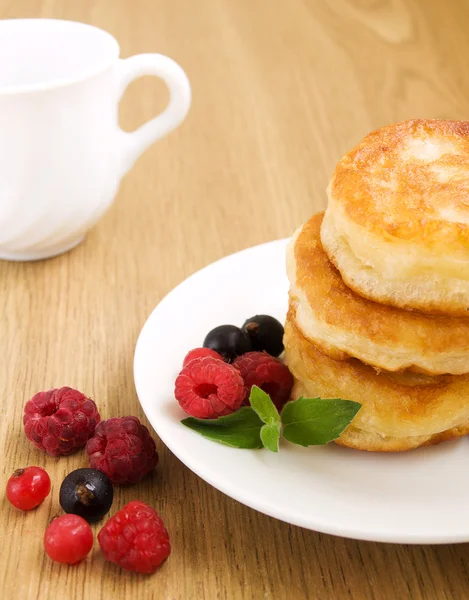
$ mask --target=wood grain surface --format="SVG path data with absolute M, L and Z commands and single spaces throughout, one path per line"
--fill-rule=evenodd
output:
M 134 388 L 132 368 L 134 345 L 147 315 L 167 292 L 195 270 L 233 251 L 290 234 L 301 222 L 325 205 L 325 187 L 336 160 L 368 131 L 389 122 L 414 117 L 469 118 L 469 4 L 460 0 L 33 0 L 0 0 L 0 17 L 54 17 L 85 21 L 109 30 L 120 42 L 123 56 L 155 50 L 175 58 L 186 70 L 193 85 L 193 108 L 184 126 L 146 152 L 123 182 L 115 204 L 82 245 L 65 256 L 34 264 L 0 263 L 0 444 L 2 460 L 0 488 L 0 596 L 6 600 L 213 599 L 466 599 L 469 592 L 469 546 L 403 546 L 353 541 L 311 532 L 268 518 L 224 496 L 194 475 L 158 442 L 161 462 L 157 472 L 137 487 L 117 489 L 114 509 L 137 496 L 155 506 L 164 518 L 172 538 L 173 554 L 159 572 L 150 578 L 126 573 L 105 562 L 98 548 L 78 567 L 61 567 L 44 556 L 41 537 L 49 520 L 58 513 L 58 487 L 66 473 L 87 463 L 83 453 L 55 460 L 35 450 L 22 433 L 23 403 L 36 391 L 64 385 L 75 386 L 95 398 L 104 417 L 133 414 L 143 417 Z M 36 511 L 23 515 L 10 507 L 4 497 L 5 482 L 14 468 L 32 464 L 46 467 L 54 483 L 51 497 Z M 121 105 L 121 125 L 131 130 L 161 110 L 168 96 L 163 85 L 149 77 L 131 85 Z

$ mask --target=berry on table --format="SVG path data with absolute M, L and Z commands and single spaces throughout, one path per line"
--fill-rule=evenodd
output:
M 73 514 L 66 514 L 55 519 L 50 523 L 46 530 L 44 537 L 44 547 L 47 554 L 54 561 L 71 565 L 79 563 L 88 555 L 92 548 L 93 544 L 93 534 L 89 525 L 83 518 Z
M 207 335 L 203 344 L 204 348 L 210 348 L 218 353 L 228 362 L 243 354 L 252 350 L 251 342 L 247 333 L 234 325 L 221 325 L 211 330 Z
M 49 475 L 44 469 L 34 466 L 25 468 L 17 469 L 9 479 L 7 483 L 6 492 L 7 499 L 12 505 L 21 510 L 26 511 L 32 510 L 41 504 L 50 492 L 51 487 L 51 483 Z
M 222 356 L 213 350 L 209 348 L 196 348 L 190 351 L 189 351 L 185 358 L 183 362 L 183 367 L 193 360 L 197 358 L 203 358 L 208 356 L 219 360 L 223 360 Z
M 175 396 L 181 407 L 187 414 L 199 418 L 215 418 L 235 412 L 240 407 L 244 397 L 244 383 L 239 371 L 231 365 L 214 358 L 208 357 L 194 359 L 185 366 L 181 371 L 175 382 Z
M 248 404 L 251 389 L 254 384 L 270 395 L 272 401 L 279 411 L 283 408 L 284 404 L 289 400 L 293 384 L 293 378 L 287 366 L 277 359 L 263 352 L 250 352 L 236 359 L 232 365 L 239 370 L 244 382 L 244 404 Z
M 106 474 L 95 469 L 86 468 L 82 468 L 71 472 L 65 478 L 62 483 L 59 494 L 60 505 L 66 513 L 72 513 L 80 516 L 89 522 L 95 522 L 100 520 L 103 516 L 109 512 L 113 501 L 113 487 L 111 482 Z
M 133 415 L 120 418 L 115 417 L 99 423 L 93 435 L 86 444 L 86 450 L 91 468 L 100 470 L 108 476 L 113 484 L 125 484 L 136 483 L 156 467 L 158 460 L 158 456 L 155 443 L 146 427 Z
M 68 387 L 61 388 L 38 393 L 25 404 L 23 420 L 25 435 L 37 448 L 45 451 L 50 455 L 54 456 L 69 455 L 84 446 L 100 420 L 100 416 L 95 403 L 80 392 Z
M 283 352 L 284 348 L 283 341 L 284 329 L 281 323 L 273 317 L 268 315 L 257 315 L 245 321 L 242 328 L 250 336 L 253 351 L 264 351 L 275 357 L 279 356 Z
M 171 551 L 168 533 L 161 518 L 155 510 L 141 501 L 136 500 L 129 503 L 116 513 L 105 525 L 98 534 L 98 540 L 101 548 L 107 560 L 114 563 L 127 570 L 145 574 L 153 573 L 168 557 Z

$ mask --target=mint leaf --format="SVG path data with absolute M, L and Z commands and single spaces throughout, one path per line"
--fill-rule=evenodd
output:
M 260 432 L 260 436 L 263 446 L 269 450 L 273 452 L 278 452 L 279 447 L 280 433 L 280 423 L 278 424 L 266 424 L 261 428 Z
M 350 423 L 361 408 L 361 404 L 350 400 L 336 399 L 306 398 L 302 397 L 295 401 L 289 402 L 282 409 L 281 417 L 283 425 L 283 437 L 293 443 L 304 446 L 317 445 L 323 445 L 338 438 Z
M 192 417 L 187 418 L 181 421 L 182 424 L 205 437 L 209 439 L 231 447 L 239 448 L 252 449 L 262 448 L 263 444 L 261 440 L 260 433 L 263 423 L 254 410 L 250 407 L 243 407 L 234 413 L 217 419 L 199 419 Z
M 269 395 L 257 386 L 252 386 L 249 400 L 252 407 L 259 417 L 265 423 L 260 431 L 260 438 L 264 447 L 273 452 L 278 452 L 280 435 L 281 420 L 277 409 L 273 403 Z
M 280 416 L 277 409 L 273 403 L 269 395 L 260 388 L 254 385 L 251 389 L 249 401 L 253 409 L 264 423 L 268 424 L 281 423 Z

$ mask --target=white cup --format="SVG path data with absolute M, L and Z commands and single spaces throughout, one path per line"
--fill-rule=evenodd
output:
M 0 259 L 15 260 L 37 260 L 60 254 L 76 246 L 112 203 L 122 178 L 146 148 L 181 124 L 189 109 L 191 94 L 189 81 L 181 67 L 169 58 L 158 54 L 143 54 L 119 60 L 119 45 L 111 35 L 95 27 L 75 22 L 44 19 L 0 20 Z M 118 126 L 118 103 L 130 81 L 144 75 L 154 75 L 163 79 L 169 88 L 170 99 L 165 111 L 132 133 L 126 133 Z

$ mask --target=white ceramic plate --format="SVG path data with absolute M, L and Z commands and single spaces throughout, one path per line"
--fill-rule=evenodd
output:
M 441 543 L 469 541 L 469 448 L 467 439 L 399 454 L 364 453 L 335 446 L 303 448 L 283 442 L 278 455 L 265 450 L 242 450 L 229 448 L 207 440 L 178 423 L 185 416 L 173 396 L 174 382 L 187 351 L 201 345 L 206 334 L 213 327 L 226 323 L 241 325 L 245 319 L 258 313 L 271 314 L 282 321 L 286 314 L 288 285 L 284 264 L 286 241 L 282 240 L 247 249 L 218 261 L 191 276 L 167 295 L 151 314 L 141 333 L 136 347 L 134 369 L 137 392 L 144 411 L 159 437 L 183 463 L 210 484 L 235 499 L 263 513 L 299 526 L 332 534 L 366 540 L 405 543 Z

